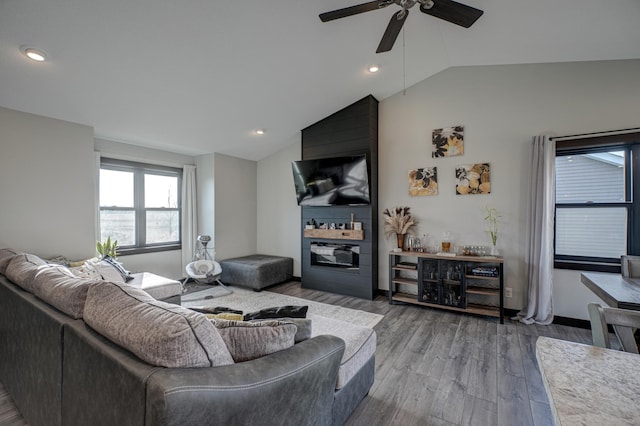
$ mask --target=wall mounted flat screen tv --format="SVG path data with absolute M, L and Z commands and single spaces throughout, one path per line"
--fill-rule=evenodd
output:
M 366 155 L 341 157 L 294 161 L 292 165 L 293 175 L 298 205 L 317 206 L 348 205 L 370 205 L 370 195 Z

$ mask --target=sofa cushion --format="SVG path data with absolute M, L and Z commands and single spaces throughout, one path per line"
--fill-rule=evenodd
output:
M 130 351 L 149 364 L 165 367 L 207 367 L 233 364 L 233 360 L 222 338 L 213 324 L 203 315 L 173 304 L 157 301 L 143 290 L 122 283 L 105 282 L 89 287 L 84 312 L 84 320 L 93 329 L 115 343 Z
M 33 294 L 42 300 L 75 319 L 82 318 L 88 289 L 90 286 L 99 282 L 98 280 L 89 280 L 76 277 L 68 268 L 58 265 L 47 265 L 40 268 L 34 278 L 32 284 Z
M 0 274 L 4 275 L 9 262 L 16 255 L 21 253 L 21 252 L 8 248 L 2 248 L 4 249 L 0 249 Z
M 312 337 L 325 334 L 335 335 L 345 341 L 345 350 L 338 373 L 338 377 L 336 385 L 336 389 L 342 389 L 374 355 L 376 348 L 376 334 L 374 330 L 370 328 L 357 325 L 343 321 L 317 315 L 309 315 L 313 323 L 313 330 Z
M 264 321 L 256 322 L 234 321 L 215 318 L 211 320 L 218 329 L 232 356 L 235 362 L 244 362 L 286 349 L 294 345 L 294 339 L 297 329 L 294 324 L 280 321 Z
M 27 291 L 32 292 L 32 282 L 41 265 L 46 265 L 46 262 L 33 254 L 22 253 L 12 257 L 6 269 L 5 274 L 7 278 L 20 287 Z

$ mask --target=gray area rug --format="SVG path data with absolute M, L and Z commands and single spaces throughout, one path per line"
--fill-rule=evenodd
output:
M 183 285 L 183 296 L 186 295 L 205 290 L 215 287 L 215 285 L 213 284 L 201 284 L 195 281 L 192 280 Z
M 309 307 L 307 313 L 348 322 L 354 324 L 372 328 L 382 319 L 383 315 L 322 303 L 266 291 L 256 292 L 239 287 L 228 287 L 234 291 L 228 295 L 222 287 L 217 286 L 212 288 L 182 296 L 182 307 L 224 307 L 243 311 L 243 313 L 253 312 L 267 308 L 291 305 Z

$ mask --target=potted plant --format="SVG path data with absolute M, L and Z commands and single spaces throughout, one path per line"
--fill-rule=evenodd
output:
M 417 222 L 410 212 L 410 207 L 405 206 L 401 207 L 396 207 L 389 209 L 385 209 L 383 213 L 385 221 L 384 226 L 385 232 L 385 236 L 389 237 L 395 234 L 397 238 L 397 244 L 399 249 L 404 250 L 404 239 L 406 234 Z
M 96 248 L 102 259 L 107 256 L 111 257 L 115 259 L 117 256 L 118 240 L 111 240 L 110 235 L 105 242 L 97 242 Z
M 497 242 L 498 230 L 498 222 L 501 217 L 499 213 L 496 208 L 490 208 L 487 206 L 485 206 L 486 215 L 484 219 L 488 226 L 487 231 L 490 233 L 492 245 L 490 254 L 493 256 L 498 256 L 499 252 L 496 246 Z

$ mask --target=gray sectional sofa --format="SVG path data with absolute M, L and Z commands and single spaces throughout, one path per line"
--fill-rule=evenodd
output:
M 36 257 L 6 249 L 0 249 L 0 380 L 8 390 L 29 425 L 193 425 L 234 424 L 323 425 L 342 424 L 368 392 L 374 377 L 375 332 L 361 327 L 348 327 L 346 351 L 343 339 L 330 335 L 331 328 L 343 328 L 346 323 L 332 324 L 331 320 L 318 325 L 320 331 L 327 332 L 274 353 L 244 362 L 234 363 L 220 343 L 216 329 L 204 315 L 181 307 L 156 300 L 135 286 L 96 280 L 75 281 Z M 178 362 L 183 366 L 161 366 L 167 362 Z M 131 336 L 131 323 L 138 334 Z

